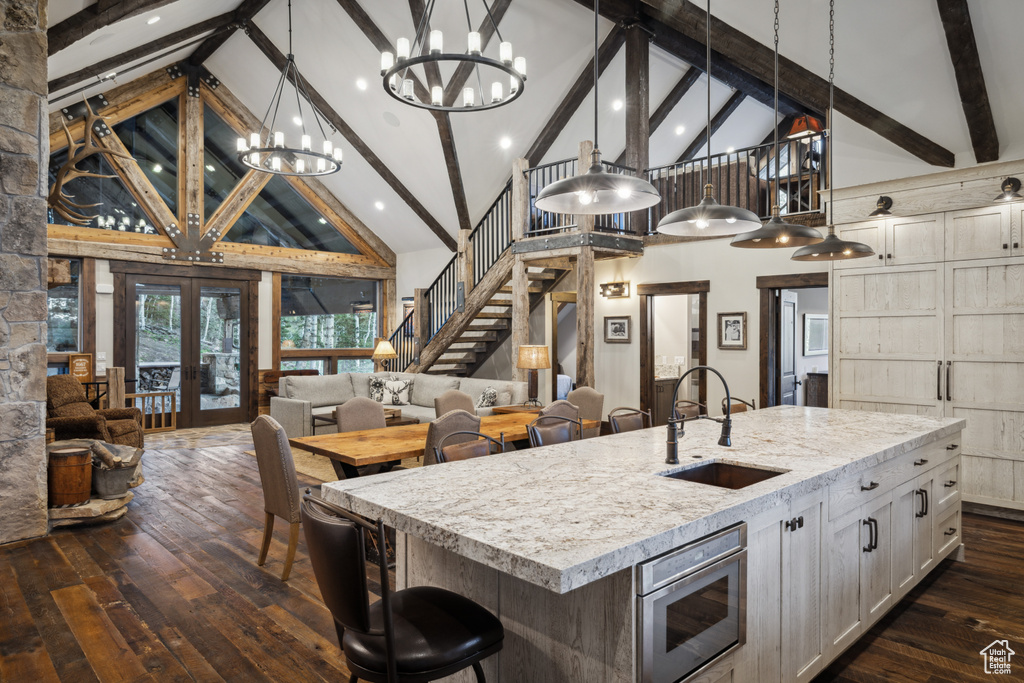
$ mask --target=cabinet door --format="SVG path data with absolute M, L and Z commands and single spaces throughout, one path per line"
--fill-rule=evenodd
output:
M 933 534 L 935 511 L 935 470 L 920 476 L 916 480 L 917 503 L 918 508 L 914 516 L 915 525 L 913 542 L 915 571 L 916 576 L 920 577 L 931 571 L 936 561 L 936 552 Z
M 863 268 L 884 265 L 886 240 L 886 222 L 883 217 L 869 221 L 838 226 L 836 230 L 837 234 L 841 239 L 860 242 L 868 245 L 874 250 L 877 256 L 873 257 L 837 261 L 833 263 L 834 268 L 841 270 Z
M 1011 207 L 1004 205 L 986 207 L 962 211 L 950 212 L 946 215 L 945 257 L 946 261 L 1009 256 L 1012 248 Z
M 1016 256 L 1024 255 L 1024 203 L 1011 204 L 1011 255 Z
M 1024 295 L 1024 257 L 953 262 L 945 266 L 945 296 L 946 300 L 944 390 L 946 416 L 966 418 L 961 452 L 964 456 L 964 500 L 1024 509 L 1024 481 L 1016 476 L 1024 470 Z
M 832 521 L 826 538 L 825 569 L 825 606 L 823 618 L 827 659 L 831 660 L 857 639 L 864 631 L 863 613 L 861 602 L 865 590 L 862 581 L 864 571 L 862 566 L 871 550 L 869 542 L 871 535 L 861 506 Z
M 784 681 L 809 681 L 821 670 L 824 660 L 824 641 L 822 627 L 822 586 L 823 491 L 819 490 L 793 502 L 791 509 L 792 519 L 803 520 L 797 528 L 783 532 L 782 659 Z
M 892 266 L 931 263 L 941 263 L 944 259 L 944 232 L 945 218 L 944 213 L 903 218 L 891 218 L 887 220 L 885 236 L 885 264 Z
M 912 587 L 915 575 L 914 548 L 914 537 L 917 521 L 915 516 L 919 509 L 916 478 L 894 489 L 891 516 L 892 582 L 894 593 L 894 599 L 899 599 Z
M 862 569 L 862 591 L 861 602 L 863 623 L 867 629 L 884 614 L 893 604 L 893 581 L 892 564 L 894 548 L 892 526 L 892 514 L 893 504 L 891 495 L 886 495 L 865 506 L 864 521 L 869 521 L 874 528 L 874 543 L 870 552 L 863 554 Z M 862 526 L 862 532 L 865 541 L 864 545 L 868 546 L 870 526 Z

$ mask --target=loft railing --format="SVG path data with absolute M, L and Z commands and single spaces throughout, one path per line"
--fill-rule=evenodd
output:
M 510 180 L 469 236 L 469 246 L 472 256 L 470 264 L 472 268 L 472 284 L 477 284 L 512 243 L 512 223 L 511 218 L 512 196 L 512 178 Z
M 695 159 L 648 170 L 648 179 L 662 195 L 662 202 L 648 210 L 648 233 L 654 232 L 659 221 L 668 213 L 699 203 L 703 197 L 704 185 L 710 181 L 714 186 L 716 199 L 721 203 L 748 209 L 763 219 L 770 217 L 772 206 L 778 202 L 782 214 L 794 214 L 819 211 L 818 191 L 824 187 L 823 174 L 826 150 L 824 136 L 818 136 L 789 141 L 780 145 L 779 164 L 779 178 L 775 177 L 774 145 L 770 143 L 711 156 L 710 170 L 706 158 Z
M 577 225 L 575 216 L 568 214 L 557 214 L 541 211 L 535 207 L 536 197 L 545 186 L 553 182 L 576 175 L 578 164 L 577 159 L 567 159 L 537 166 L 527 170 L 527 184 L 529 195 L 529 219 L 524 231 L 526 237 L 554 234 L 575 229 Z
M 594 231 L 621 234 L 630 234 L 634 232 L 632 224 L 633 213 L 618 213 L 616 214 L 600 214 L 595 216 Z M 615 174 L 622 174 L 635 175 L 636 171 L 634 168 L 603 160 L 602 164 L 607 172 Z M 641 227 L 646 230 L 646 225 Z
M 449 318 L 462 306 L 464 293 L 462 280 L 459 276 L 459 256 L 457 253 L 427 289 L 426 293 L 428 334 L 425 341 L 433 337 Z
M 395 360 L 389 361 L 392 371 L 403 371 L 414 362 L 416 354 L 416 337 L 414 333 L 414 312 L 410 312 L 394 332 L 389 339 L 398 356 Z

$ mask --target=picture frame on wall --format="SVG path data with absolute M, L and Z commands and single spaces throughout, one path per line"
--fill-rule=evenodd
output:
M 803 329 L 804 345 L 803 356 L 828 355 L 828 314 L 804 314 L 804 331 Z
M 604 331 L 606 343 L 630 343 L 631 339 L 631 316 L 604 316 Z
M 725 350 L 745 350 L 747 346 L 747 312 L 718 313 L 718 348 Z

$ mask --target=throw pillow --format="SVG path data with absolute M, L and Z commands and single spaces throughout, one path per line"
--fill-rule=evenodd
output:
M 493 407 L 497 402 L 497 391 L 492 387 L 489 386 L 484 389 L 479 398 L 476 405 L 477 408 L 482 408 Z
M 370 377 L 369 384 L 369 398 L 377 402 L 383 403 L 384 399 L 385 383 L 389 380 L 385 376 L 374 376 Z
M 384 383 L 383 404 L 397 406 L 408 405 L 410 400 L 410 396 L 414 382 L 414 380 L 402 380 L 393 378 Z

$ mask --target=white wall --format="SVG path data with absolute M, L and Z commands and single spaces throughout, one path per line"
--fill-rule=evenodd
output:
M 113 365 L 114 330 L 113 325 L 114 312 L 113 305 L 113 294 L 96 292 L 95 296 L 96 302 L 96 350 L 97 356 L 102 353 L 106 354 L 105 362 L 108 368 Z M 109 268 L 109 260 L 96 260 L 95 265 L 97 290 L 102 285 L 113 287 L 113 277 Z M 122 329 L 119 334 L 124 334 Z
M 828 314 L 828 287 L 791 290 L 797 296 L 796 321 L 797 328 L 796 339 L 796 362 L 795 367 L 797 379 L 804 383 L 808 373 L 817 367 L 817 371 L 828 372 L 829 366 L 829 355 L 803 356 L 804 314 Z M 805 405 L 806 384 L 796 388 L 796 405 Z
M 444 247 L 430 249 L 396 254 L 396 279 L 397 299 L 400 310 L 402 297 L 414 296 L 414 289 L 428 287 L 437 277 L 455 254 Z
M 259 317 L 258 334 L 258 369 L 273 369 L 272 358 L 273 312 L 273 272 L 264 271 L 258 286 L 258 313 Z
M 639 319 L 639 300 L 635 293 L 639 284 L 705 280 L 711 281 L 708 299 L 708 364 L 721 372 L 729 383 L 733 395 L 749 400 L 759 397 L 759 293 L 756 287 L 756 276 L 825 271 L 828 264 L 808 264 L 790 261 L 791 250 L 749 250 L 730 247 L 727 239 L 648 247 L 639 259 L 619 259 L 596 262 L 595 287 L 603 282 L 631 280 L 631 296 L 627 299 L 607 299 L 596 295 L 595 329 L 596 347 L 595 351 L 596 389 L 605 394 L 605 405 L 639 406 L 640 394 L 639 362 L 640 358 L 639 333 L 636 329 Z M 717 312 L 746 311 L 748 344 L 747 350 L 718 350 L 716 333 Z M 603 318 L 608 315 L 632 315 L 635 332 L 631 344 L 604 344 L 603 339 Z M 716 377 L 708 379 L 708 408 L 712 415 L 719 414 L 724 391 Z

